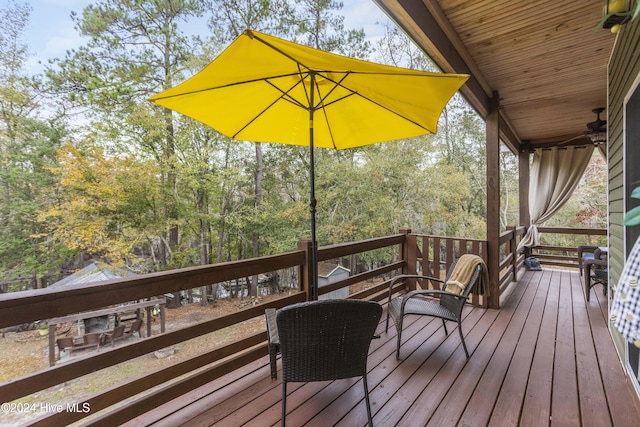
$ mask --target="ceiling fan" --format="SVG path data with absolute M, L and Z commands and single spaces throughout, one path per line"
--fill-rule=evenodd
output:
M 598 145 L 602 143 L 606 142 L 606 134 L 607 126 L 606 128 L 607 121 L 601 119 L 600 115 L 606 108 L 600 107 L 592 110 L 597 116 L 596 120 L 587 124 L 587 131 L 582 134 L 569 139 L 560 143 L 559 145 L 563 145 L 575 140 L 583 138 L 588 137 L 594 145 Z

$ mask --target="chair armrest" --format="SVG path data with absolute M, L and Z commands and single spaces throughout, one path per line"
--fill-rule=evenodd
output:
M 430 276 L 420 275 L 400 275 L 393 278 L 389 284 L 388 301 L 389 303 L 391 300 L 394 285 L 399 281 L 407 279 L 423 279 L 430 280 L 442 283 L 444 283 L 444 280 Z
M 272 345 L 279 345 L 279 337 L 276 320 L 276 310 L 273 308 L 267 308 L 265 311 L 267 330 L 269 342 Z
M 417 290 L 406 293 L 403 297 L 403 299 L 409 299 L 413 297 L 419 296 L 442 295 L 446 295 L 454 297 L 460 299 L 467 299 L 464 295 L 454 293 L 442 290 Z
M 585 279 L 588 282 L 592 276 L 592 274 L 596 276 L 600 276 L 599 272 L 602 272 L 606 270 L 608 266 L 608 261 L 606 257 L 603 259 L 591 259 L 585 260 L 583 267 Z
M 582 255 L 584 252 L 593 253 L 599 248 L 598 246 L 586 245 L 580 245 L 582 246 L 578 246 L 577 253 L 578 251 L 578 258 L 582 258 Z
M 271 379 L 277 379 L 276 355 L 280 352 L 280 346 L 279 337 L 276 319 L 276 309 L 272 308 L 267 308 L 265 311 L 268 341 L 268 348 L 270 360 Z
M 597 259 L 593 259 L 585 260 L 585 261 L 584 265 L 587 270 L 591 267 L 589 266 L 607 267 L 608 263 L 608 261 L 606 258 L 602 259 L 596 258 Z
M 594 252 L 594 259 L 599 260 L 606 260 L 608 257 L 608 253 L 606 250 L 602 250 L 599 246 Z
M 402 312 L 404 312 L 404 307 L 408 301 L 412 298 L 416 297 L 429 296 L 437 296 L 435 295 L 445 296 L 443 295 L 450 296 L 461 300 L 465 300 L 468 298 L 463 295 L 441 290 L 414 290 L 416 291 L 411 291 L 404 295 L 403 294 L 401 306 L 402 308 Z

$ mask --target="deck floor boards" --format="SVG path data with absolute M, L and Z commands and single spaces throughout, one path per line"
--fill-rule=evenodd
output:
M 553 383 L 551 407 L 551 426 L 563 426 L 570 425 L 573 420 L 579 419 L 579 401 L 576 366 L 574 354 L 574 348 L 575 339 L 573 323 L 574 298 L 572 294 L 572 286 L 561 286 L 558 309 L 558 317 L 557 338 L 555 350 L 556 354 L 553 369 Z
M 446 336 L 440 320 L 412 316 L 406 319 L 399 361 L 395 357 L 396 333 L 393 325 L 384 333 L 386 312 L 379 326 L 380 338 L 373 341 L 370 349 L 368 379 L 374 424 L 378 426 L 616 426 L 640 426 L 640 405 L 633 389 L 625 376 L 607 328 L 607 300 L 600 287 L 592 289 L 590 302 L 586 302 L 581 278 L 577 273 L 559 270 L 523 273 L 514 291 L 500 310 L 466 307 L 463 331 L 472 358 L 466 360 L 455 325 L 448 323 L 449 336 Z M 281 381 L 270 379 L 268 361 L 266 357 L 246 367 L 183 396 L 131 421 L 128 426 L 279 426 L 281 414 Z M 288 385 L 287 424 L 291 426 L 365 426 L 367 422 L 362 381 L 357 378 L 337 381 Z

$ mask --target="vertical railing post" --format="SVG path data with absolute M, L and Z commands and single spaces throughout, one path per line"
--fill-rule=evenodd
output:
M 411 229 L 403 228 L 398 232 L 405 235 L 405 239 L 400 248 L 401 254 L 400 253 L 401 258 L 404 262 L 402 269 L 401 274 L 417 274 L 417 238 L 415 234 L 411 234 Z M 411 279 L 406 281 L 408 289 L 412 290 L 416 288 L 415 280 Z
M 433 249 L 433 260 L 432 264 L 433 264 L 432 276 L 437 278 L 441 278 L 441 238 L 438 236 L 432 236 L 431 242 Z M 436 288 L 439 289 L 438 285 L 435 283 L 433 283 Z
M 315 270 L 312 266 L 312 258 L 311 254 L 312 248 L 312 240 L 307 238 L 298 241 L 298 249 L 304 251 L 305 255 L 304 260 L 304 264 L 300 266 L 299 271 L 299 284 L 300 290 L 306 292 L 306 301 L 311 301 L 312 299 L 310 282 L 312 275 Z
M 151 328 L 151 324 L 153 320 L 152 315 L 152 306 L 147 306 L 149 307 L 145 307 L 146 323 L 146 337 L 150 337 L 152 332 Z M 161 332 L 164 333 L 164 331 Z
M 488 243 L 487 264 L 490 282 L 489 307 L 494 308 L 499 308 L 500 304 L 499 276 L 500 250 L 499 238 L 500 234 L 500 127 L 499 94 L 495 91 L 490 101 L 490 109 L 485 121 L 486 125 L 486 187 L 487 231 L 486 235 Z
M 451 238 L 445 238 L 445 267 L 444 271 L 447 272 L 450 270 L 451 266 L 453 263 L 455 257 L 454 246 L 454 240 Z
M 403 260 L 403 267 L 399 274 L 409 274 L 409 266 L 410 262 L 409 255 L 410 257 L 409 240 L 409 236 L 411 232 L 411 229 L 405 228 L 401 228 L 398 233 L 405 235 L 404 242 L 400 245 L 399 250 L 399 257 L 402 262 Z
M 517 227 L 513 226 L 511 229 L 510 246 L 512 257 L 513 281 L 517 281 L 518 279 L 517 272 L 518 274 L 517 267 L 518 260 L 517 258 L 518 254 L 517 241 L 517 237 L 516 233 Z
M 56 325 L 57 324 L 53 323 L 49 325 L 49 332 L 48 336 L 49 350 L 49 367 L 54 366 L 56 361 L 55 355 L 56 337 L 55 339 L 56 331 Z
M 433 271 L 432 267 L 433 263 L 432 255 L 431 254 L 432 240 L 429 236 L 423 235 L 420 236 L 422 243 L 422 253 L 421 274 L 428 276 L 433 276 Z
M 488 241 L 486 240 L 481 243 L 481 256 L 485 262 L 486 263 L 487 263 L 488 255 Z M 481 299 L 481 306 L 485 308 L 489 307 L 489 298 L 486 296 L 482 296 Z M 499 290 L 499 285 L 498 288 Z

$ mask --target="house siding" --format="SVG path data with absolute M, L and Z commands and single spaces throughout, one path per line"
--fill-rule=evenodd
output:
M 625 189 L 625 163 L 624 118 L 625 98 L 640 75 L 640 18 L 633 22 L 625 25 L 617 37 L 614 49 L 609 62 L 608 73 L 608 103 L 607 107 L 608 145 L 608 150 L 609 240 L 610 285 L 616 285 L 621 275 L 626 257 L 625 252 L 625 229 L 622 224 L 625 210 L 624 194 L 630 190 Z M 611 332 L 622 360 L 626 360 L 624 340 L 613 326 Z M 640 151 L 640 142 L 627 140 L 626 144 L 634 144 Z M 613 298 L 615 292 L 611 291 L 608 297 Z M 633 241 L 626 244 L 633 245 Z

